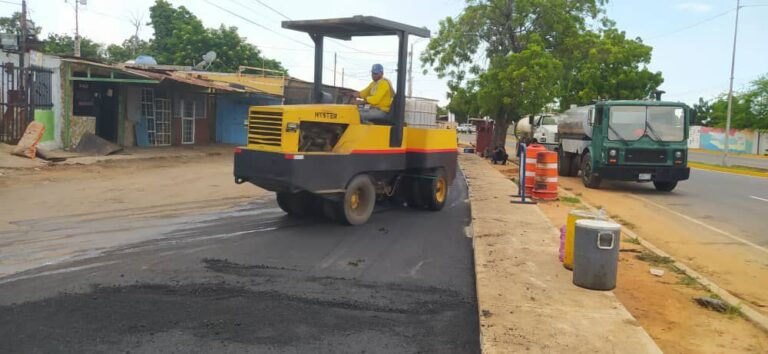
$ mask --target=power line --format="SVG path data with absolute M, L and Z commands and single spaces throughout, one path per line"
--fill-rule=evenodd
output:
M 680 32 L 700 25 L 718 18 L 723 16 L 735 10 L 735 8 L 733 8 L 703 20 L 687 26 L 677 29 L 673 31 L 662 34 L 648 38 L 650 40 L 656 39 L 672 35 Z
M 362 50 L 348 45 L 339 40 L 332 38 L 328 38 L 336 44 L 345 48 L 350 49 L 358 53 L 364 53 L 374 55 L 382 55 L 378 53 Z M 279 11 L 271 7 L 260 0 L 253 0 L 255 1 L 273 12 L 284 18 L 288 20 L 292 20 L 293 19 Z
M 259 0 L 253 0 L 255 1 L 263 6 L 267 8 L 286 19 L 291 20 L 292 20 L 291 18 L 279 11 L 273 8 Z
M 0 3 L 10 4 L 12 5 L 16 5 L 20 6 L 21 4 L 22 3 L 12 2 L 13 1 L 0 0 Z
M 91 12 L 95 14 L 103 16 L 108 17 L 122 21 L 125 21 L 130 23 L 130 20 L 126 18 L 117 16 L 99 11 L 91 9 L 92 8 L 86 8 L 86 12 Z
M 306 43 L 293 38 L 287 36 L 260 24 L 240 15 L 234 12 L 215 4 L 208 0 L 205 0 L 206 3 L 232 15 L 254 25 L 264 29 L 279 36 L 290 40 L 300 44 L 307 47 L 311 48 L 314 47 Z

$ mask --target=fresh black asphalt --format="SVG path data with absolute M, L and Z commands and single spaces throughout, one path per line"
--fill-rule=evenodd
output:
M 107 251 L 95 257 L 39 268 L 0 279 L 0 353 L 71 352 L 148 352 L 371 353 L 479 353 L 478 324 L 471 239 L 464 235 L 471 217 L 463 178 L 457 178 L 444 211 L 434 212 L 381 204 L 367 225 L 350 227 L 319 219 L 295 219 L 282 214 L 271 197 L 183 223 L 180 218 L 168 218 L 154 240 Z M 140 216 L 135 218 L 136 232 L 153 232 L 139 227 L 148 216 Z

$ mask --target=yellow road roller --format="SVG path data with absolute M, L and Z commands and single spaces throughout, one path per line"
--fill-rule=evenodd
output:
M 249 106 L 247 146 L 235 148 L 234 175 L 236 183 L 250 183 L 276 193 L 278 206 L 287 213 L 298 217 L 319 214 L 352 225 L 364 224 L 371 216 L 376 202 L 392 198 L 413 207 L 439 211 L 445 205 L 457 168 L 457 137 L 454 129 L 431 129 L 408 127 L 405 123 L 405 78 L 408 36 L 429 37 L 429 30 L 370 16 L 356 16 L 347 18 L 289 21 L 281 23 L 284 28 L 308 33 L 315 45 L 313 105 Z M 399 41 L 396 85 L 390 112 L 386 117 L 371 120 L 361 119 L 360 108 L 355 104 L 325 104 L 327 94 L 322 91 L 323 53 L 323 38 L 349 40 L 355 36 L 397 36 Z

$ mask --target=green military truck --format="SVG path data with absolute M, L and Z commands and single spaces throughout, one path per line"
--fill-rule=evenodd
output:
M 558 123 L 558 171 L 560 176 L 578 176 L 580 170 L 583 183 L 587 188 L 599 188 L 603 179 L 610 180 L 652 182 L 657 190 L 669 192 L 676 188 L 678 181 L 689 179 L 690 170 L 687 166 L 687 140 L 692 111 L 687 105 L 678 102 L 617 100 L 615 101 L 599 101 L 592 105 L 571 108 L 562 115 Z

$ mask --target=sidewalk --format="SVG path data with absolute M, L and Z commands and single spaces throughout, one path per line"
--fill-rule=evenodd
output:
M 469 185 L 472 212 L 478 306 L 480 317 L 481 345 L 484 353 L 530 352 L 609 353 L 662 353 L 652 339 L 611 292 L 590 291 L 571 284 L 571 272 L 565 269 L 558 260 L 559 233 L 536 206 L 510 203 L 510 195 L 517 193 L 517 185 L 475 155 L 461 154 L 459 160 Z
M 18 169 L 37 168 L 54 165 L 88 165 L 96 163 L 118 161 L 160 159 L 183 158 L 189 158 L 224 155 L 225 154 L 233 154 L 234 145 L 217 144 L 188 146 L 146 147 L 128 147 L 117 153 L 105 156 L 80 156 L 70 157 L 63 161 L 59 162 L 50 162 L 39 158 L 31 159 L 10 155 L 11 145 L 0 144 L 0 169 Z

